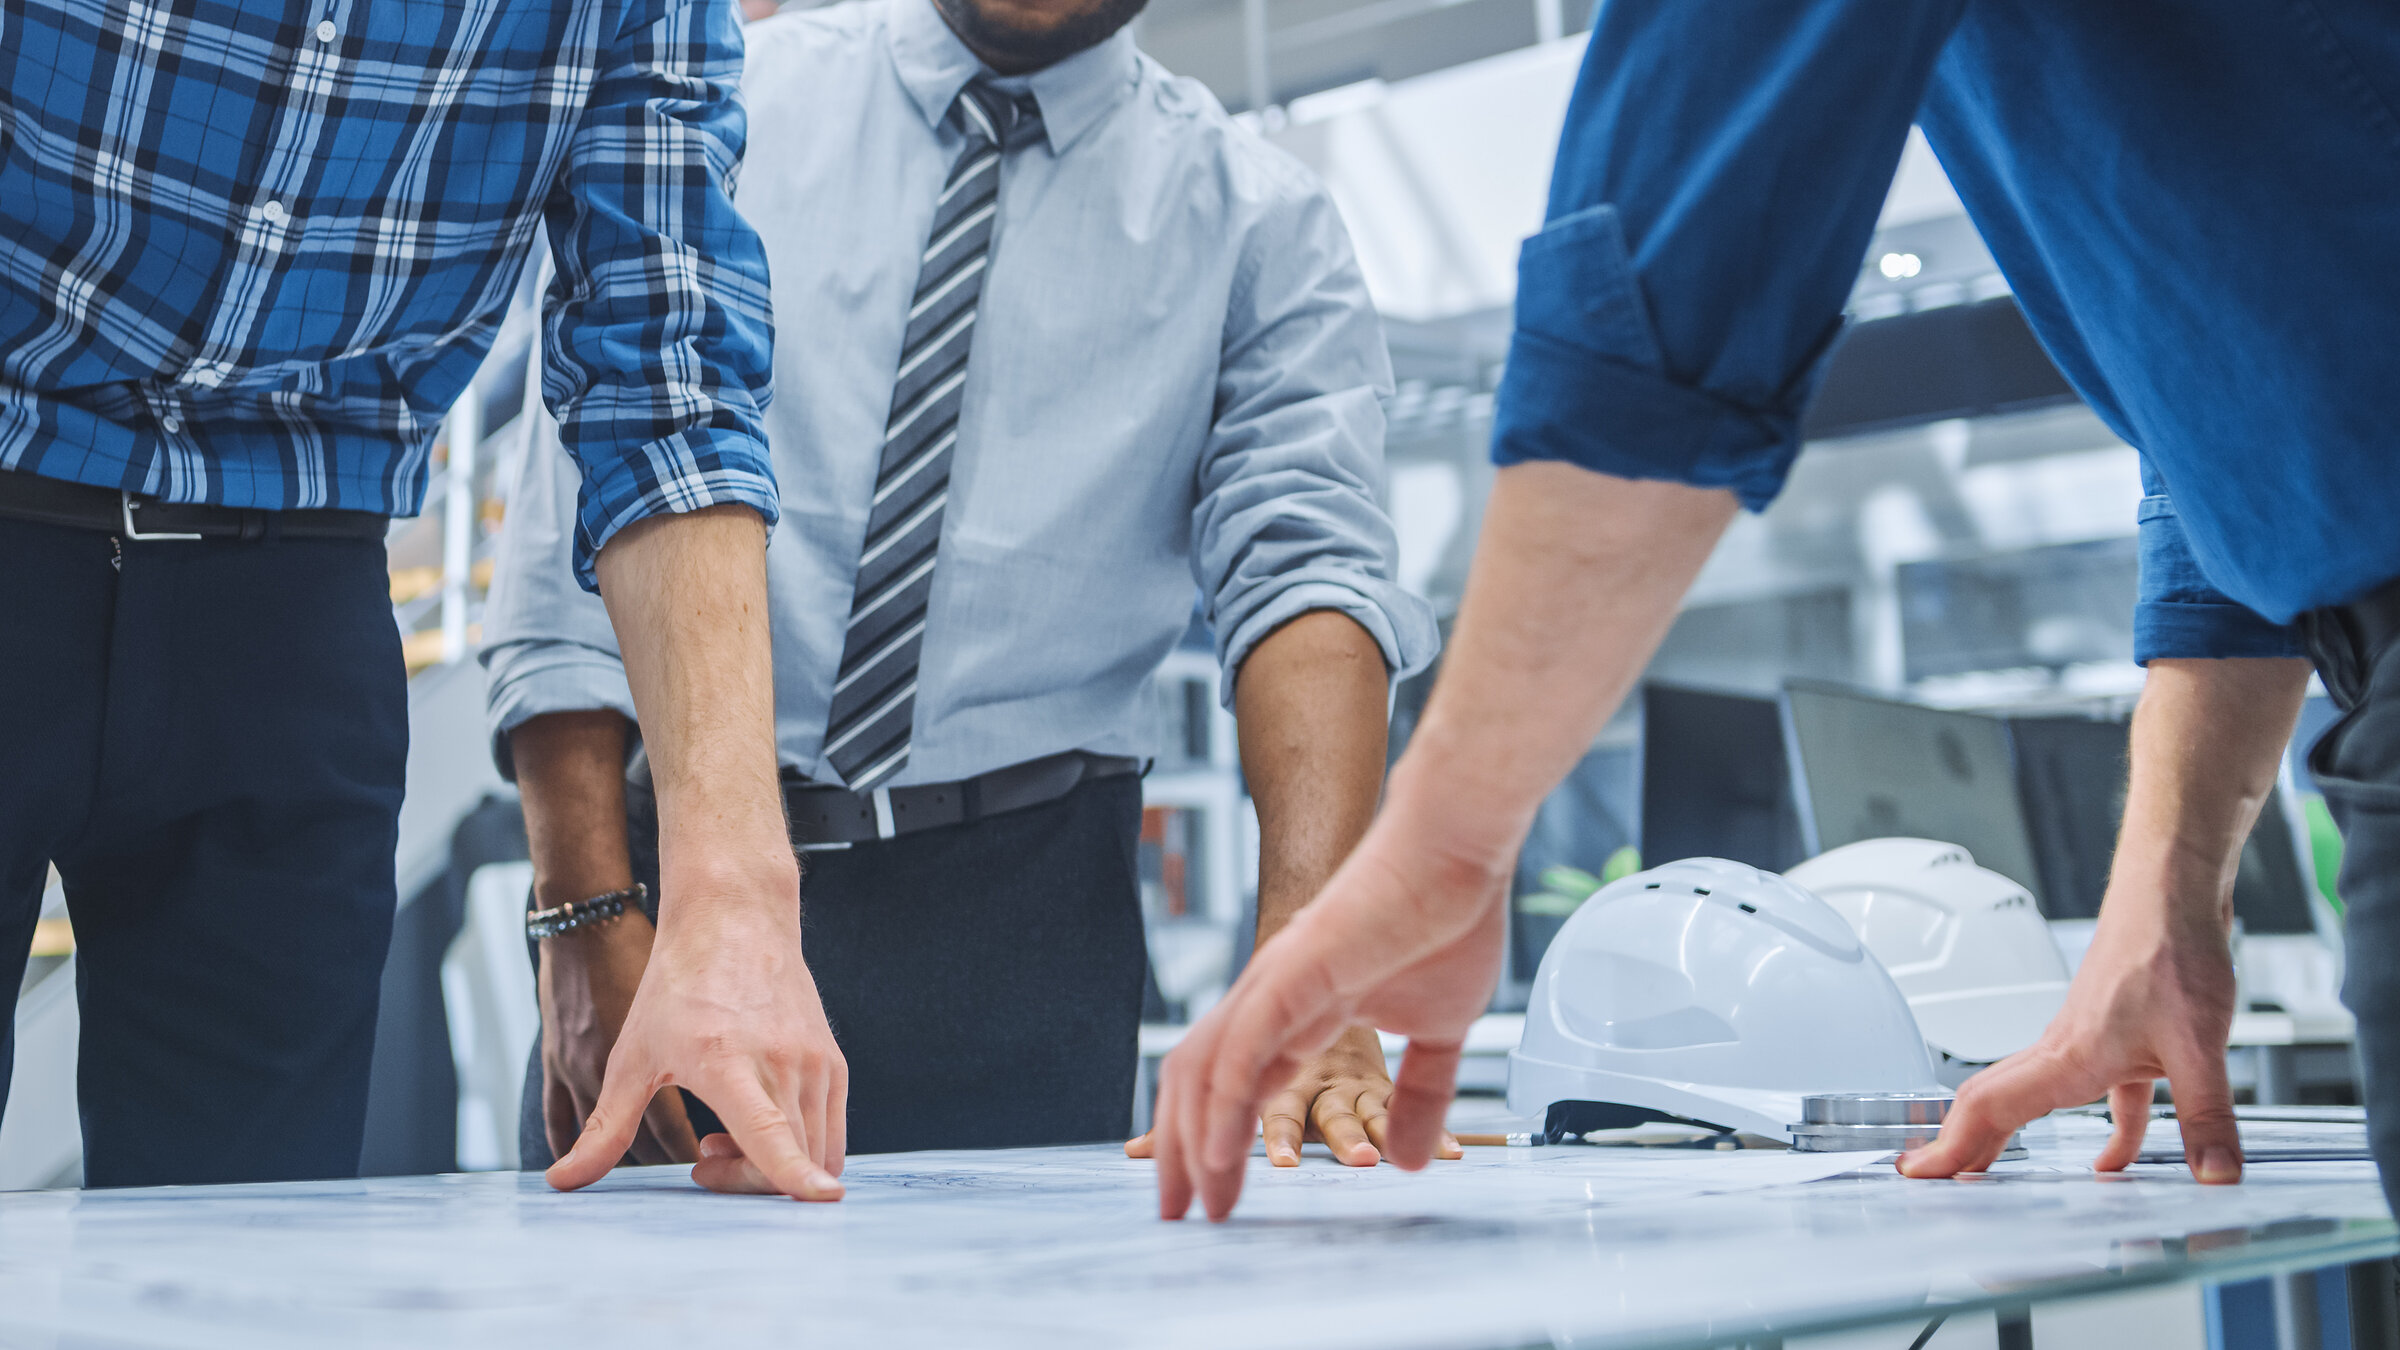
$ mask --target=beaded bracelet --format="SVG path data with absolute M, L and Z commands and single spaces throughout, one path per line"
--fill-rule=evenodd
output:
M 553 908 L 531 911 L 526 915 L 526 931 L 529 938 L 542 939 L 613 920 L 623 915 L 629 901 L 638 905 L 648 898 L 646 885 L 637 883 L 631 887 L 584 900 L 568 902 Z

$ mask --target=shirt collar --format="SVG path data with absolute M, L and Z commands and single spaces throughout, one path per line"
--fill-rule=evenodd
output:
M 1062 154 L 1132 90 L 1138 74 L 1138 55 L 1130 32 L 1122 29 L 1105 41 L 1026 76 L 993 79 L 1004 91 L 1031 91 L 1041 111 L 1045 135 L 1053 155 Z M 929 0 L 892 0 L 888 43 L 898 78 L 929 126 L 939 130 L 961 90 L 979 74 L 989 75 L 978 58 L 960 41 Z

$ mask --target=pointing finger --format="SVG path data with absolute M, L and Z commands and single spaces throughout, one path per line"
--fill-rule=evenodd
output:
M 1406 1047 L 1389 1101 L 1387 1129 L 1388 1157 L 1403 1170 L 1420 1170 L 1432 1160 L 1444 1137 L 1444 1121 L 1454 1093 L 1456 1075 L 1463 1047 L 1462 1042 L 1412 1038 Z
M 600 1099 L 571 1150 L 547 1169 L 546 1180 L 558 1190 L 576 1190 L 602 1178 L 625 1156 L 640 1122 L 641 1114 L 653 1090 L 646 1068 L 631 1057 L 612 1056 L 611 1063 L 604 1073 Z
M 1347 1104 L 1328 1093 L 1319 1097 L 1312 1109 L 1320 1136 L 1338 1161 L 1348 1167 L 1371 1167 L 1381 1160 L 1381 1153 L 1369 1136 L 1366 1122 L 1359 1113 L 1355 1096 Z
M 2021 1125 L 2061 1105 L 2090 1099 L 2092 1092 L 2076 1092 L 2067 1066 L 2036 1048 L 1991 1066 L 1967 1080 L 1934 1143 L 1903 1155 L 1898 1166 L 1903 1175 L 1919 1178 L 1942 1177 L 1983 1170 L 1995 1160 Z
M 846 1160 L 847 1061 L 837 1060 L 830 1067 L 827 1077 L 827 1096 L 825 1120 L 826 1138 L 826 1170 L 836 1178 L 843 1174 Z
M 2118 1172 L 2137 1160 L 2147 1127 L 2154 1090 L 2154 1080 L 2146 1078 L 2117 1084 L 2110 1088 L 2109 1103 L 2113 1125 L 2111 1137 L 2093 1163 L 2094 1171 Z
M 761 1085 L 736 1075 L 729 1081 L 727 1093 L 711 1088 L 711 1099 L 721 1095 L 729 1099 L 719 1114 L 743 1154 L 777 1190 L 796 1199 L 829 1201 L 841 1198 L 842 1186 L 811 1159 L 795 1122 L 769 1099 Z
M 1272 1098 L 1262 1113 L 1262 1132 L 1268 1161 L 1275 1167 L 1296 1167 L 1300 1160 L 1300 1151 L 1306 1130 L 1304 1115 L 1310 1108 L 1302 1093 L 1287 1090 Z
M 701 1142 L 702 1159 L 693 1167 L 692 1177 L 695 1183 L 713 1192 L 732 1194 L 780 1194 L 776 1187 L 741 1152 L 729 1134 L 716 1133 Z
M 1163 1122 L 1144 1138 L 1151 1140 L 1158 1163 L 1156 1170 L 1161 1219 L 1181 1220 L 1189 1210 L 1193 1197 L 1193 1189 L 1182 1147 L 1183 1134 L 1173 1113 L 1179 1108 L 1181 1091 L 1180 1074 L 1174 1065 L 1163 1066 L 1157 1104 L 1157 1119 Z
M 2207 1185 L 2238 1184 L 2243 1174 L 2243 1158 L 2223 1054 L 2201 1052 L 2167 1066 L 2187 1163 L 2196 1179 Z

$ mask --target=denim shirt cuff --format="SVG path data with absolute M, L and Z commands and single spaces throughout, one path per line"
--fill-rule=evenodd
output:
M 2155 659 L 2277 658 L 2306 656 L 2295 627 L 2275 625 L 2238 603 L 2147 600 L 2136 606 L 2134 629 L 2135 661 L 2144 665 Z

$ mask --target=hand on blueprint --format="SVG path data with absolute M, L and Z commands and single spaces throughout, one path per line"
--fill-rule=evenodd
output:
M 2237 998 L 2229 949 L 2233 885 L 2245 841 L 2273 787 L 2310 676 L 2307 662 L 2291 658 L 2151 660 L 2132 730 L 2131 767 L 2121 830 L 2095 936 L 2060 1012 L 2035 1046 L 1968 1080 L 1939 1140 L 1902 1160 L 1910 1176 L 1945 1176 L 1987 1165 L 2015 1127 L 2060 1106 L 2083 1104 L 2106 1092 L 2117 1128 L 2094 1165 L 2103 1172 L 2122 1169 L 2137 1158 L 2157 1077 L 2168 1078 L 2191 1170 L 2204 1183 L 2233 1183 L 2242 1177 L 2242 1158 L 2223 1058 Z
M 1329 1048 L 1302 1067 L 1292 1083 L 1268 1102 L 1262 1113 L 1263 1134 L 1270 1163 L 1279 1167 L 1297 1167 L 1303 1142 L 1323 1142 L 1338 1162 L 1355 1167 L 1370 1167 L 1380 1162 L 1388 1145 L 1388 1103 L 1393 1091 L 1379 1041 L 1371 1030 L 1351 1027 Z M 1155 1157 L 1154 1135 L 1147 1133 L 1127 1143 L 1126 1155 L 1138 1159 Z M 1439 1158 L 1456 1159 L 1463 1155 L 1457 1141 L 1445 1131 L 1436 1150 Z
M 2097 932 L 2059 1013 L 2036 1045 L 1968 1079 L 1937 1141 L 1902 1157 L 1899 1170 L 1910 1177 L 1944 1177 L 1988 1167 L 2015 1130 L 2057 1108 L 2086 1104 L 2106 1093 L 2114 1120 L 2114 1133 L 2093 1164 L 2097 1171 L 2120 1171 L 2138 1157 L 2158 1076 L 2169 1079 L 2186 1152 L 2196 1179 L 2213 1185 L 2240 1181 L 2243 1163 L 2223 1054 L 2234 1012 L 2235 986 L 2224 921 L 2208 905 L 2158 906 L 2130 897 L 2119 905 L 2114 887 Z
M 589 1117 L 600 1100 L 604 1072 L 650 957 L 656 930 L 647 916 L 631 906 L 620 919 L 581 931 L 542 940 L 539 985 L 543 1030 L 541 1052 L 545 1127 L 553 1158 L 566 1156 L 575 1143 L 580 1123 Z M 699 1159 L 699 1146 L 678 1091 L 669 1088 L 651 1099 L 629 1150 L 632 1160 L 641 1164 L 690 1163 Z
M 1162 1217 L 1181 1218 L 1197 1195 L 1211 1219 L 1224 1219 L 1240 1194 L 1243 1170 L 1264 1105 L 1345 1034 L 1380 1027 L 1411 1038 L 1389 1100 L 1380 1151 L 1403 1169 L 1423 1168 L 1446 1143 L 1443 1126 L 1466 1030 L 1487 1004 L 1499 970 L 1504 922 L 1505 870 L 1462 864 L 1433 843 L 1439 831 L 1412 827 L 1406 788 L 1395 779 L 1393 803 L 1318 898 L 1258 952 L 1234 987 L 1165 1061 L 1152 1140 L 1158 1158 Z
M 776 1192 L 811 1201 L 840 1199 L 848 1073 L 803 960 L 796 897 L 792 903 L 688 905 L 683 922 L 664 925 L 609 1060 L 600 1098 L 573 1150 L 548 1170 L 552 1185 L 571 1190 L 603 1177 L 633 1142 L 649 1102 L 664 1087 L 681 1085 L 709 1104 L 739 1144 L 732 1159 L 703 1145 L 693 1179 L 714 1190 Z M 689 900 L 669 881 L 670 904 Z

